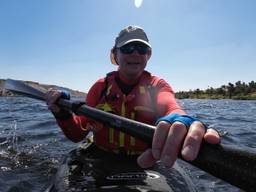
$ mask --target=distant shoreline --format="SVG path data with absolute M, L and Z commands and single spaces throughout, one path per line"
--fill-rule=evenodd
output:
M 242 81 L 238 81 L 234 84 L 230 83 L 227 84 L 229 85 L 222 85 L 221 87 L 217 88 L 213 88 L 211 87 L 205 90 L 196 89 L 196 90 L 185 91 L 181 91 L 176 93 L 176 98 L 181 99 L 223 99 L 244 100 L 256 100 L 256 82 L 252 81 L 248 83 L 240 82 Z
M 195 89 L 197 90 L 184 91 L 180 91 L 175 93 L 177 99 L 223 99 L 244 100 L 256 100 L 256 82 L 252 81 L 251 82 L 247 84 L 243 83 L 239 81 L 234 84 L 230 83 L 228 85 L 224 85 L 219 88 L 210 88 L 205 90 Z M 45 92 L 46 91 L 51 88 L 61 89 L 66 90 L 70 92 L 71 96 L 76 97 L 86 97 L 87 94 L 83 92 L 67 88 L 54 85 L 51 85 L 41 84 L 37 82 L 27 81 L 22 81 L 36 88 Z M 0 79 L 0 96 L 17 96 L 17 95 L 3 89 L 5 80 L 4 79 Z
M 222 100 L 226 99 L 229 100 L 227 99 L 238 100 L 256 100 L 256 92 L 252 94 L 248 95 L 233 96 L 230 98 L 226 96 L 220 95 L 212 95 L 202 94 L 198 95 L 192 94 L 184 96 L 178 92 L 176 94 L 176 98 L 179 99 L 205 99 Z

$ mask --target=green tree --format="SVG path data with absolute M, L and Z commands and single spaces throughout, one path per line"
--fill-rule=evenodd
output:
M 228 83 L 228 86 L 227 86 L 229 98 L 231 99 L 233 94 L 234 94 L 235 89 L 234 84 L 230 83 Z

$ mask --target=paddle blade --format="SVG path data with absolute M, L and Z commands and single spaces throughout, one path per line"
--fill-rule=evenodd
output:
M 10 79 L 6 79 L 4 87 L 5 89 L 15 93 L 23 95 L 28 97 L 37 99 L 42 100 L 46 100 L 44 99 L 45 93 L 28 85 L 21 81 Z

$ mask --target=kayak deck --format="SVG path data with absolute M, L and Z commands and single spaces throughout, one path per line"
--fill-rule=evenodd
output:
M 153 167 L 149 169 L 143 169 L 138 166 L 136 162 L 136 157 L 115 154 L 104 151 L 100 149 L 95 145 L 85 143 L 84 145 L 77 149 L 70 152 L 68 156 L 63 161 L 50 187 L 45 192 L 61 192 L 67 191 L 74 192 L 79 191 L 102 192 L 117 192 L 115 191 L 130 192 L 170 192 L 174 191 L 179 192 L 188 192 L 195 191 L 190 179 L 176 163 L 173 168 L 165 168 L 159 162 Z

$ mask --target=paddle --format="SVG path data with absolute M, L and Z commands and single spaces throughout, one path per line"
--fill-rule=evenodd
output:
M 187 162 L 193 165 L 208 173 L 244 190 L 249 191 L 256 191 L 256 153 L 244 151 L 219 144 L 220 145 L 211 145 L 203 142 L 199 154 L 196 160 Z M 78 114 L 84 115 L 97 121 L 99 121 L 119 130 L 131 135 L 144 141 L 151 144 L 153 137 L 155 126 L 149 125 L 132 120 L 109 113 L 84 105 L 77 109 L 74 108 L 75 102 L 69 100 L 59 99 L 57 103 L 60 107 L 74 111 Z M 15 80 L 7 79 L 5 83 L 5 89 L 9 90 L 13 92 L 44 101 L 44 97 L 45 93 L 30 86 L 20 81 Z M 178 157 L 182 159 L 181 155 Z

